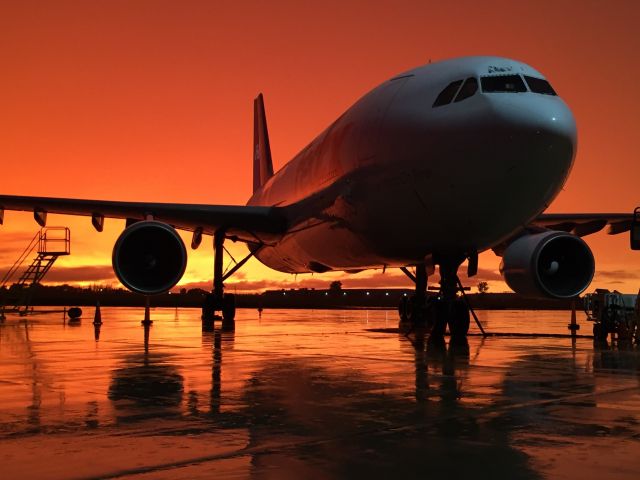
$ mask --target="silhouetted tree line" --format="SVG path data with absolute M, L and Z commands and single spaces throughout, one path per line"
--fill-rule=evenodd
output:
M 274 290 L 266 291 L 260 294 L 236 294 L 236 305 L 241 308 L 301 308 L 305 309 L 358 308 L 396 308 L 404 295 L 411 296 L 412 290 L 406 289 L 343 289 L 340 282 L 333 282 L 328 289 L 306 289 Z M 65 306 L 93 306 L 98 300 L 102 306 L 144 306 L 145 298 L 141 295 L 133 293 L 123 288 L 116 288 L 96 286 L 84 287 L 77 287 L 66 285 L 55 286 L 35 285 L 33 289 L 30 305 Z M 572 300 L 542 300 L 525 298 L 513 293 L 488 293 L 466 294 L 475 309 L 523 309 L 562 310 L 571 308 Z M 208 292 L 202 289 L 188 289 L 182 288 L 180 292 L 151 296 L 151 305 L 159 307 L 201 307 L 204 297 Z M 6 305 L 11 305 L 11 300 L 18 293 L 14 287 L 0 289 L 0 302 Z

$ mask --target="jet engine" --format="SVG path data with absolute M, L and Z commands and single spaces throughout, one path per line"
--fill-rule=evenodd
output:
M 512 242 L 505 250 L 500 268 L 501 274 L 511 289 L 522 295 L 532 297 L 571 298 L 583 292 L 590 285 L 595 269 L 595 263 L 593 255 L 589 247 L 581 238 L 565 232 L 553 231 L 548 231 L 541 233 L 525 235 Z
M 121 233 L 114 246 L 112 257 L 112 262 L 115 274 L 123 285 L 135 292 L 147 295 L 164 293 L 171 289 L 181 278 L 184 273 L 187 262 L 187 253 L 184 243 L 174 228 L 167 224 L 156 221 L 140 221 L 129 226 Z

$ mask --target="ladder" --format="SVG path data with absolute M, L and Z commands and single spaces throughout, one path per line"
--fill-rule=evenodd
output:
M 68 227 L 48 227 L 38 231 L 13 265 L 0 281 L 0 287 L 5 295 L 2 304 L 10 312 L 15 312 L 25 316 L 29 311 L 31 300 L 36 287 L 49 271 L 58 258 L 70 254 L 70 231 Z M 7 286 L 11 280 L 20 269 L 26 259 L 32 256 L 35 250 L 36 254 L 29 266 L 22 273 L 17 281 L 9 287 Z

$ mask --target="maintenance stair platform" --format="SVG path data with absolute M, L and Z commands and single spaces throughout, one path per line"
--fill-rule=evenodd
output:
M 61 256 L 70 255 L 70 231 L 68 227 L 46 227 L 37 232 L 25 249 L 2 279 L 0 286 L 2 293 L 2 307 L 4 311 L 18 313 L 25 316 L 30 310 L 30 306 L 35 288 L 50 270 L 57 259 Z M 33 260 L 22 272 L 17 281 L 10 285 L 11 281 L 21 269 L 26 260 L 33 256 Z

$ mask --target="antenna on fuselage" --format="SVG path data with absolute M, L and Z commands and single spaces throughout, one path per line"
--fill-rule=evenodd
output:
M 253 192 L 257 191 L 273 174 L 273 167 L 264 105 L 263 96 L 261 92 L 254 101 L 254 132 L 253 155 Z

